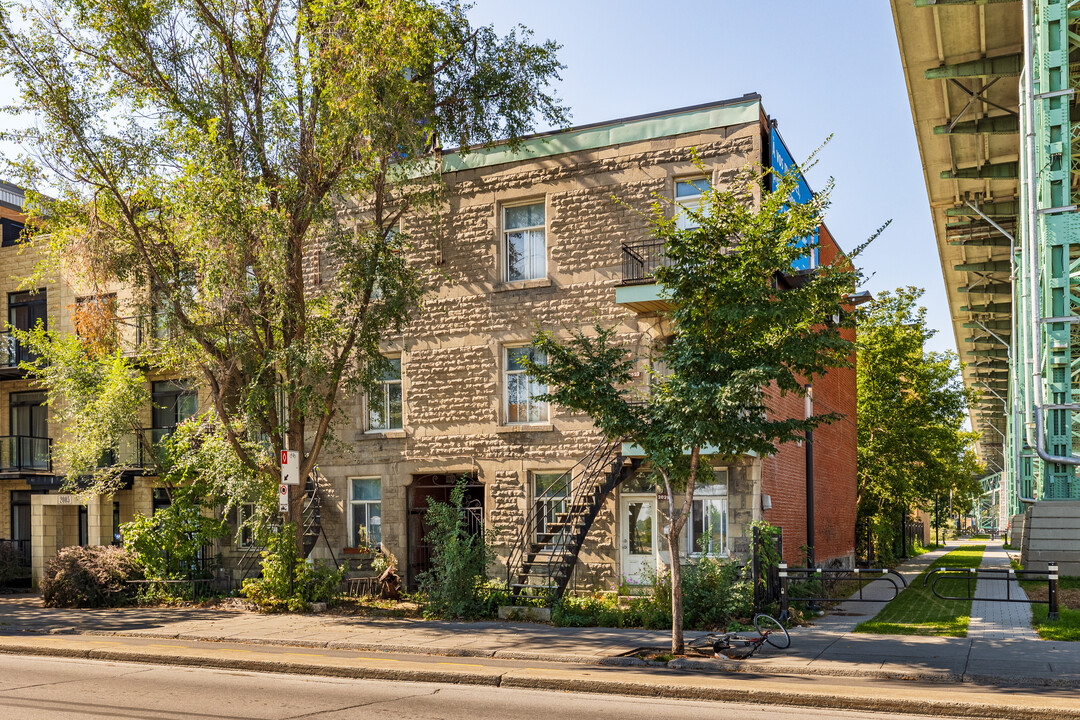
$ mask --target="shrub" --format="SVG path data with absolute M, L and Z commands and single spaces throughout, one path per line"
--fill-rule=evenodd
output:
M 430 503 L 425 516 L 426 523 L 430 529 L 424 540 L 431 548 L 431 569 L 418 576 L 419 588 L 427 603 L 425 614 L 435 617 L 472 619 L 492 615 L 491 601 L 492 595 L 486 587 L 488 561 L 492 556 L 489 537 L 470 535 L 466 529 L 463 514 L 463 503 L 467 480 L 461 479 L 451 492 L 449 504 L 435 501 Z
M 132 604 L 137 594 L 135 587 L 126 583 L 132 580 L 142 579 L 143 575 L 135 558 L 128 552 L 121 548 L 110 546 L 74 546 L 61 549 L 46 567 L 40 582 L 40 588 L 44 604 L 48 607 L 111 607 Z
M 682 579 L 684 614 L 684 628 L 689 629 L 709 629 L 722 628 L 733 620 L 753 615 L 753 583 L 744 575 L 747 571 L 732 561 L 706 556 L 689 561 L 682 567 Z M 641 608 L 646 627 L 663 628 L 671 626 L 671 590 L 670 569 L 654 574 L 652 595 L 641 602 Z
M 293 524 L 286 524 L 279 533 L 269 536 L 267 549 L 262 553 L 262 578 L 245 578 L 241 592 L 263 612 L 302 612 L 310 610 L 311 602 L 331 602 L 337 599 L 345 572 L 345 567 L 334 569 L 321 562 L 308 562 L 298 557 Z
M 211 545 L 214 540 L 229 535 L 229 529 L 225 522 L 204 514 L 198 498 L 191 487 L 184 486 L 173 489 L 171 505 L 159 509 L 150 517 L 139 515 L 132 521 L 121 526 L 125 549 L 135 557 L 148 577 L 156 579 L 188 579 L 204 576 L 206 570 L 201 554 L 204 547 Z
M 0 585 L 13 581 L 21 577 L 25 577 L 27 573 L 22 561 L 21 553 L 11 544 L 4 542 L 0 542 Z

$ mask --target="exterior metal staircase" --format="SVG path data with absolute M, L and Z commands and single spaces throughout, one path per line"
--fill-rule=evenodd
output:
M 301 558 L 307 558 L 316 546 L 320 538 L 325 536 L 321 518 L 321 493 L 318 479 L 312 475 L 305 483 L 304 499 L 302 520 L 303 526 Z M 236 565 L 241 573 L 241 581 L 249 577 L 261 576 L 262 551 L 266 548 L 258 544 L 250 546 Z M 280 516 L 269 516 L 261 519 L 253 533 L 253 537 L 260 538 L 268 531 L 277 532 L 272 528 L 281 522 Z
M 533 500 L 520 536 L 511 548 L 507 564 L 507 582 L 511 597 L 515 602 L 540 600 L 549 605 L 562 596 L 570 579 L 583 543 L 596 517 L 610 493 L 640 466 L 642 460 L 624 458 L 621 454 L 621 442 L 604 440 L 587 456 L 553 482 Z

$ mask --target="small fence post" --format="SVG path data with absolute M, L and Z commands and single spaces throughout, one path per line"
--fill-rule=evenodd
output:
M 1048 600 L 1049 604 L 1048 615 L 1048 619 L 1055 620 L 1059 618 L 1058 597 L 1058 566 L 1056 562 L 1050 562 L 1048 565 Z
M 788 579 L 787 564 L 782 562 L 778 565 L 780 604 L 780 618 L 782 621 L 788 617 Z

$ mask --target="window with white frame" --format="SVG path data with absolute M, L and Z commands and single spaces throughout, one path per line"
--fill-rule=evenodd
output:
M 517 205 L 503 208 L 503 249 L 506 265 L 505 282 L 523 281 L 546 277 L 546 242 L 545 207 L 543 202 L 524 205 Z
M 699 223 L 687 211 L 696 212 L 700 210 L 703 196 L 711 187 L 709 179 L 703 177 L 680 180 L 675 181 L 676 225 L 681 229 L 693 229 L 699 227 Z
M 726 555 L 728 543 L 728 511 L 727 478 L 726 470 L 715 471 L 714 483 L 700 486 L 695 489 L 691 515 L 686 536 L 688 554 Z
M 381 542 L 381 478 L 350 478 L 350 547 L 377 549 Z
M 540 423 L 548 421 L 548 404 L 536 397 L 547 392 L 547 386 L 530 377 L 521 363 L 527 358 L 540 365 L 547 361 L 544 353 L 530 347 L 506 348 L 504 375 L 504 384 L 506 396 L 506 424 L 517 424 Z
M 401 375 L 401 362 L 400 358 L 389 359 L 390 367 L 380 377 L 378 389 L 368 397 L 368 431 L 383 431 L 403 428 L 402 386 Z
M 565 544 L 568 534 L 565 526 L 553 534 L 553 526 L 558 522 L 559 516 L 567 511 L 569 480 L 566 472 L 533 472 L 534 490 L 534 498 L 537 506 L 536 541 L 542 544 Z

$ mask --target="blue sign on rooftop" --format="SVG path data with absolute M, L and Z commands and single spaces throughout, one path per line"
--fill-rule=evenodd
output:
M 785 174 L 797 165 L 775 127 L 771 131 L 771 137 L 770 148 L 773 189 L 775 191 L 778 177 Z M 813 235 L 798 240 L 798 246 L 815 245 L 810 255 L 799 259 L 793 266 L 794 271 L 807 270 L 817 267 L 819 263 L 819 251 L 816 246 L 818 241 L 818 233 L 816 229 Z M 799 181 L 791 195 L 793 201 L 799 203 L 809 202 L 813 198 L 813 193 L 799 171 Z

